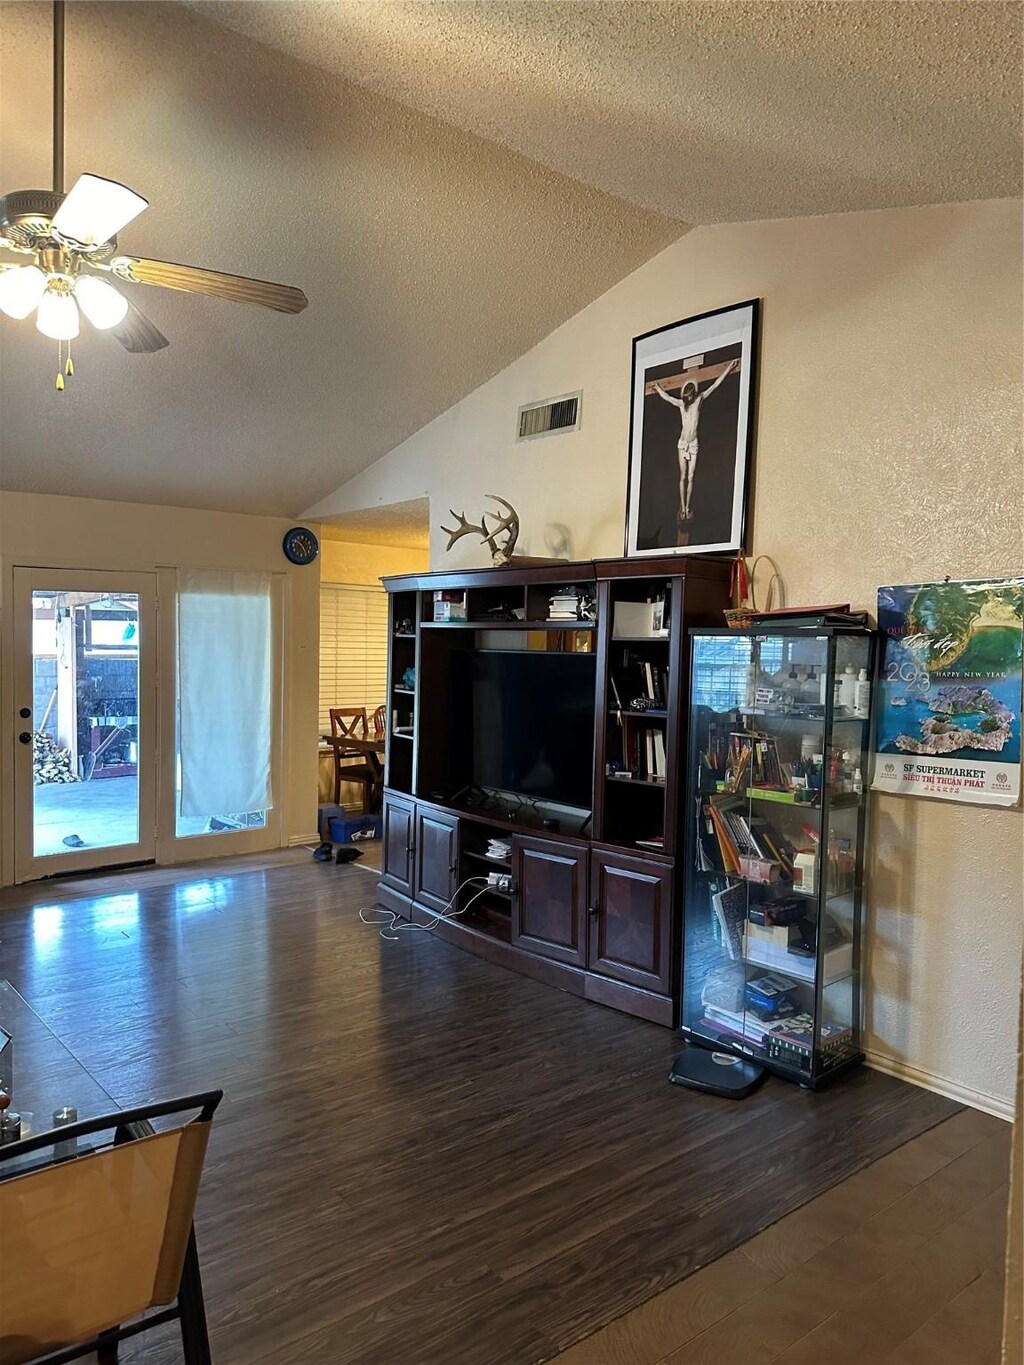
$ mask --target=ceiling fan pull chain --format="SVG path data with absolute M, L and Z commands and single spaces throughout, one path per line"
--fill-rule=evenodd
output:
M 69 339 L 67 347 L 67 357 L 64 369 L 67 376 L 72 377 L 75 372 L 74 365 L 71 354 L 72 345 Z
M 55 382 L 55 387 L 58 392 L 63 392 L 65 386 L 64 381 L 64 376 L 62 372 L 62 343 L 58 339 L 58 361 L 57 372 Z

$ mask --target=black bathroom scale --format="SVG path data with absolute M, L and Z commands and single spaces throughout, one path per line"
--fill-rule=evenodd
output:
M 756 1063 L 724 1051 L 712 1051 L 699 1046 L 686 1046 L 675 1060 L 669 1075 L 669 1082 L 726 1098 L 739 1099 L 745 1098 L 761 1083 L 766 1073 L 766 1069 Z

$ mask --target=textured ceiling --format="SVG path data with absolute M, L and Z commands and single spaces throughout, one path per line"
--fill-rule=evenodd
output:
M 1021 5 L 1017 3 L 882 0 L 824 3 L 820 0 L 575 0 L 510 0 L 430 0 L 306 0 L 302 3 L 185 0 L 237 29 L 617 195 L 691 223 L 712 223 L 1013 195 L 1020 192 Z
M 74 2 L 67 12 L 67 184 L 87 169 L 128 183 L 152 205 L 122 236 L 121 249 L 299 285 L 311 302 L 298 317 L 138 285 L 125 288 L 172 342 L 157 355 L 128 355 L 112 339 L 90 332 L 75 344 L 76 377 L 60 397 L 52 389 L 57 350 L 32 325 L 0 316 L 0 488 L 295 515 L 399 443 L 686 230 L 685 224 L 624 202 L 436 120 L 281 55 L 178 5 Z M 0 3 L 0 193 L 49 183 L 50 6 Z
M 377 544 L 425 550 L 429 548 L 429 498 L 419 498 L 345 513 L 321 523 L 322 538 L 352 543 Z
M 169 351 L 134 357 L 92 332 L 76 344 L 77 377 L 61 398 L 52 391 L 56 349 L 27 323 L 0 317 L 0 488 L 290 514 L 312 505 L 432 419 L 682 233 L 687 224 L 1015 194 L 1020 188 L 1020 5 L 983 3 L 791 3 L 787 0 L 590 3 L 364 3 L 70 3 L 68 9 L 67 184 L 85 169 L 126 181 L 153 205 L 124 235 L 123 249 L 300 285 L 311 304 L 298 318 L 135 285 L 126 290 L 173 342 Z M 0 2 L 0 192 L 49 182 L 49 5 Z

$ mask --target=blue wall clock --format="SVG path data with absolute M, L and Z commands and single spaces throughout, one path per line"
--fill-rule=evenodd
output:
M 304 527 L 294 527 L 287 532 L 283 541 L 283 550 L 286 557 L 291 563 L 298 565 L 308 565 L 316 559 L 319 551 L 319 543 L 317 537 L 313 531 Z

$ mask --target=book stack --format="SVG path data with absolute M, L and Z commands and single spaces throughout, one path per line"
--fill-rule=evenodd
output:
M 769 1058 L 809 1071 L 811 1066 L 813 1039 L 813 1018 L 808 1014 L 802 1013 L 771 1029 L 765 1039 Z M 827 1020 L 819 1028 L 819 1052 L 825 1066 L 835 1065 L 849 1052 L 852 1040 L 852 1030 L 849 1026 Z
M 723 871 L 763 884 L 774 882 L 783 871 L 788 876 L 792 876 L 792 851 L 787 841 L 759 820 L 751 821 L 743 800 L 728 793 L 722 793 L 708 798 L 705 804 L 705 813 L 709 834 L 714 834 L 714 841 L 702 840 L 702 850 L 705 861 L 711 861 L 716 848 Z
M 641 772 L 648 780 L 665 781 L 667 766 L 664 731 L 658 726 L 650 726 L 645 728 L 643 736 Z
M 705 1015 L 701 1026 L 711 1034 L 724 1033 L 754 1044 L 759 1047 L 763 1046 L 768 1027 L 751 1014 L 727 1010 L 715 1006 L 705 1005 Z
M 496 861 L 507 862 L 511 855 L 511 846 L 509 842 L 494 838 L 489 840 L 487 849 L 484 855 L 488 858 Z
M 788 775 L 779 759 L 775 737 L 756 733 L 734 733 L 729 736 L 728 782 L 733 791 L 741 791 L 746 787 L 783 789 L 789 791 Z
M 580 602 L 580 594 L 578 588 L 574 586 L 566 586 L 556 591 L 549 599 L 548 621 L 575 621 L 581 619 L 579 606 Z

